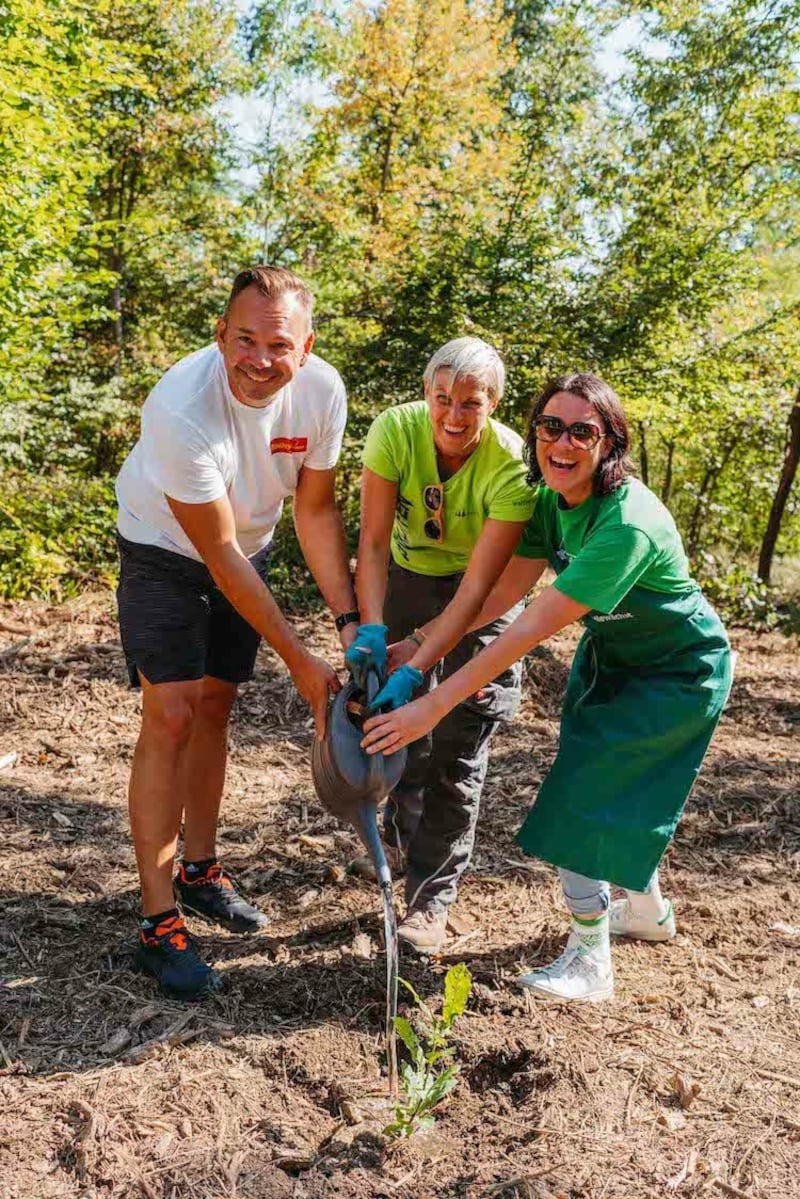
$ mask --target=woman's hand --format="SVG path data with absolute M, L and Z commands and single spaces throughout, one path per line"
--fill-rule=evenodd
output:
M 388 672 L 390 675 L 401 666 L 409 662 L 419 648 L 418 644 L 409 637 L 388 646 Z
M 356 684 L 364 690 L 367 685 L 367 677 L 370 671 L 374 671 L 382 684 L 386 677 L 387 649 L 386 638 L 387 626 L 380 624 L 360 624 L 357 629 L 355 636 L 345 651 L 344 658 Z
M 422 737 L 431 730 L 438 721 L 439 715 L 432 695 L 426 695 L 390 713 L 369 718 L 364 724 L 365 736 L 360 744 L 369 755 L 380 752 L 391 754 Z

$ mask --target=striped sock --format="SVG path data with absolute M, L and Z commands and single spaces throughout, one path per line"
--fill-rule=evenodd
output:
M 595 918 L 589 918 L 572 913 L 572 933 L 578 953 L 582 955 L 590 954 L 606 957 L 609 953 L 609 914 L 605 912 Z

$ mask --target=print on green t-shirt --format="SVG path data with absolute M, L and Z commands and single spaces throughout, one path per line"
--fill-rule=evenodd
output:
M 540 490 L 535 511 L 524 532 L 516 553 L 522 557 L 547 559 L 559 574 L 553 586 L 575 600 L 601 613 L 611 613 L 634 585 L 654 592 L 677 595 L 697 590 L 697 584 L 691 579 L 683 546 L 672 516 L 658 498 L 639 480 L 630 477 L 611 495 L 600 497 L 593 496 L 574 508 L 567 508 L 557 493 L 543 486 Z
M 363 464 L 374 473 L 398 485 L 397 504 L 391 539 L 392 557 L 399 565 L 423 575 L 440 576 L 464 572 L 486 519 L 517 522 L 528 521 L 533 510 L 535 494 L 526 482 L 526 468 L 522 458 L 523 438 L 502 424 L 490 418 L 478 447 L 459 470 L 441 485 L 430 417 L 426 401 L 415 401 L 386 409 L 371 423 L 362 457 Z M 433 515 L 425 505 L 425 489 L 435 484 L 443 486 L 444 541 L 438 542 L 425 535 L 425 524 Z

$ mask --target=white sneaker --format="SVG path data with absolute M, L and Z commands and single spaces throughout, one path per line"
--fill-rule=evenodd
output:
M 660 921 L 653 915 L 645 915 L 635 912 L 628 897 L 611 902 L 609 910 L 609 931 L 611 935 L 620 936 L 652 942 L 666 942 L 676 937 L 676 923 L 672 903 L 667 900 L 667 913 Z
M 537 997 L 554 1001 L 576 1001 L 599 1002 L 612 998 L 614 993 L 613 974 L 610 957 L 605 954 L 585 953 L 581 954 L 570 936 L 565 951 L 555 961 L 548 966 L 521 976 L 518 981 L 521 986 L 533 992 Z

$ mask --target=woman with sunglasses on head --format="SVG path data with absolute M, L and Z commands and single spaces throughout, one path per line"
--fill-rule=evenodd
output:
M 689 574 L 681 540 L 670 514 L 653 493 L 630 475 L 628 424 L 612 388 L 591 373 L 556 378 L 538 397 L 532 409 L 526 445 L 530 485 L 541 484 L 534 514 L 508 567 L 498 581 L 477 620 L 487 621 L 525 596 L 549 565 L 557 576 L 498 639 L 432 693 L 394 712 L 367 720 L 363 745 L 371 752 L 393 752 L 437 725 L 461 700 L 564 626 L 581 619 L 586 629 L 575 656 L 565 695 L 559 751 L 517 839 L 524 851 L 557 865 L 572 922 L 565 952 L 552 964 L 523 976 L 520 982 L 538 996 L 558 1000 L 603 1000 L 614 994 L 608 933 L 661 942 L 676 935 L 672 906 L 660 896 L 657 867 L 670 841 L 728 695 L 731 681 L 731 653 L 725 630 Z M 426 655 L 445 651 L 444 629 L 433 626 L 415 662 L 423 668 Z M 626 898 L 610 903 L 609 882 L 627 890 Z
M 365 444 L 356 588 L 361 624 L 345 656 L 356 680 L 363 685 L 371 669 L 386 683 L 373 705 L 397 707 L 451 674 L 508 627 L 517 612 L 496 612 L 490 621 L 474 623 L 494 583 L 509 562 L 533 508 L 533 495 L 526 482 L 522 437 L 491 418 L 503 394 L 505 370 L 497 351 L 477 337 L 462 337 L 447 343 L 433 354 L 424 371 L 424 400 L 396 405 L 381 413 L 371 425 Z M 439 951 L 446 937 L 447 911 L 472 853 L 480 796 L 486 771 L 490 737 L 499 720 L 513 717 L 519 702 L 520 666 L 512 662 L 481 688 L 476 688 L 435 731 L 412 746 L 401 784 L 388 799 L 382 828 L 395 873 L 405 860 L 407 913 L 398 930 L 401 940 L 424 954 Z M 417 661 L 430 623 L 445 611 L 449 652 L 436 654 L 419 667 Z

